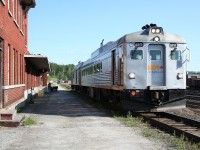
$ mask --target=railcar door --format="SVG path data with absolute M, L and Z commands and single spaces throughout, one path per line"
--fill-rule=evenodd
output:
M 1 78 L 3 78 L 3 74 L 2 70 L 3 66 L 3 41 L 0 37 L 0 108 L 2 108 L 2 83 L 3 79 Z
M 112 54 L 111 58 L 112 56 L 111 61 L 112 61 L 111 64 L 111 79 L 112 85 L 115 85 L 116 79 L 115 80 L 116 68 L 116 50 L 113 50 L 111 56 Z
M 148 54 L 148 64 L 147 68 L 148 72 L 148 85 L 151 86 L 165 86 L 165 75 L 164 71 L 165 59 L 165 49 L 163 45 L 157 45 L 151 44 L 153 45 L 149 45 L 148 48 L 149 53 Z
M 123 85 L 123 49 L 121 45 L 119 48 L 119 52 L 118 65 L 118 83 L 119 85 Z

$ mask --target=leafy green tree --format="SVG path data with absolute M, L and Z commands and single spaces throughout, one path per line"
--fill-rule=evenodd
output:
M 55 77 L 59 80 L 66 80 L 70 79 L 70 77 L 74 68 L 74 64 L 62 65 L 57 64 L 52 62 L 50 62 L 50 69 L 51 69 L 49 73 L 50 78 Z

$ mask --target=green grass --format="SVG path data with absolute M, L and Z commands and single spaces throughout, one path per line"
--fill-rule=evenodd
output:
M 142 121 L 142 118 L 137 117 L 133 117 L 131 113 L 129 112 L 128 111 L 127 117 L 121 117 L 115 114 L 114 117 L 115 118 L 120 121 L 124 123 L 126 126 L 131 127 L 141 127 L 139 126 L 144 125 Z M 114 114 L 113 112 L 112 114 Z
M 57 77 L 53 76 L 48 76 L 48 80 L 51 81 L 49 80 L 55 81 L 53 80 L 58 80 Z
M 25 119 L 22 124 L 24 126 L 29 126 L 37 124 L 36 120 L 32 118 L 28 117 L 30 118 Z
M 155 138 L 159 137 L 157 132 L 156 131 L 151 129 L 148 127 L 146 129 L 145 127 L 142 131 L 142 135 L 144 135 L 146 137 L 150 137 Z
M 187 140 L 187 138 L 186 140 L 184 136 L 178 137 L 174 132 L 174 135 L 172 139 L 171 140 L 172 145 L 176 145 L 177 149 L 180 150 L 199 150 L 200 148 L 200 143 L 193 143 Z
M 147 123 L 144 122 L 142 118 L 138 117 L 133 117 L 131 113 L 129 111 L 127 115 L 128 116 L 120 116 L 119 113 L 115 112 L 112 112 L 114 118 L 115 118 L 124 124 L 125 126 L 130 127 L 137 127 L 141 129 L 141 134 L 146 137 L 154 139 L 154 140 L 166 143 L 169 147 L 171 147 L 175 149 L 182 150 L 199 150 L 200 148 L 200 143 L 192 143 L 187 140 L 185 140 L 183 136 L 181 137 L 177 137 L 174 133 L 174 136 L 171 136 L 157 129 L 152 127 Z

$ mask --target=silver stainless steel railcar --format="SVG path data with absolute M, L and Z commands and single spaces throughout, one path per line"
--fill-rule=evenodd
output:
M 186 56 L 187 50 L 190 51 L 186 46 L 186 41 L 180 36 L 164 32 L 163 27 L 158 27 L 154 24 L 143 26 L 143 31 L 127 34 L 116 41 L 110 42 L 104 45 L 103 45 L 91 54 L 91 58 L 84 62 L 78 64 L 74 70 L 72 82 L 72 88 L 80 90 L 97 99 L 106 99 L 113 102 L 121 103 L 125 110 L 144 111 L 157 111 L 161 110 L 181 107 L 185 106 L 186 73 L 186 64 L 187 60 Z

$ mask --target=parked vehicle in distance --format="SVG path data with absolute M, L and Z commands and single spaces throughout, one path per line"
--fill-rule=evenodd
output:
M 49 82 L 48 85 L 48 90 L 52 92 L 55 91 L 59 90 L 58 89 L 58 85 L 52 82 Z

